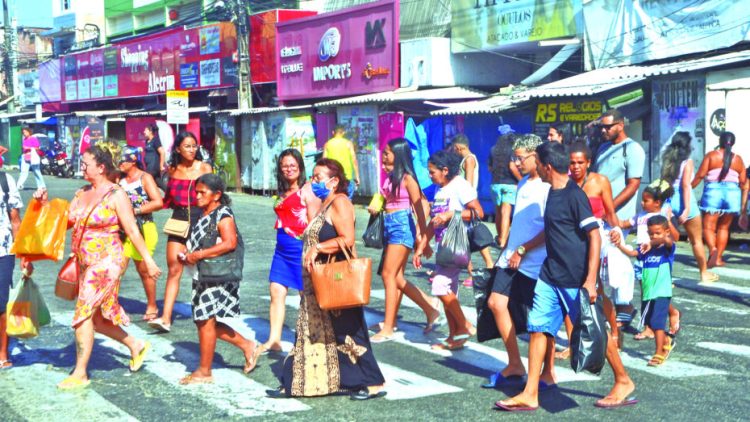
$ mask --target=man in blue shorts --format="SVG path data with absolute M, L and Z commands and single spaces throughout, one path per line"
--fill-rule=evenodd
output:
M 554 337 L 561 327 L 565 313 L 575 322 L 579 311 L 578 296 L 579 292 L 587 292 L 592 303 L 596 300 L 596 277 L 599 267 L 600 238 L 598 230 L 599 226 L 592 213 L 587 196 L 582 190 L 568 175 L 569 156 L 566 147 L 559 143 L 551 142 L 541 145 L 536 151 L 539 174 L 543 180 L 551 185 L 548 195 L 544 213 L 544 227 L 547 256 L 542 266 L 534 292 L 533 305 L 528 317 L 528 330 L 531 336 L 529 346 L 528 377 L 524 391 L 512 398 L 494 403 L 496 409 L 508 411 L 529 411 L 538 409 L 538 392 L 557 386 L 553 370 L 541 373 L 544 356 L 554 350 Z M 617 407 L 637 403 L 628 397 L 636 388 L 622 365 L 615 342 L 608 334 L 607 359 L 615 374 L 615 385 L 607 396 L 595 403 L 597 407 Z

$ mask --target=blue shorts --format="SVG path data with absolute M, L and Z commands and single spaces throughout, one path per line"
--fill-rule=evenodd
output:
M 536 284 L 534 291 L 533 305 L 528 315 L 528 323 L 527 327 L 529 333 L 539 332 L 554 336 L 556 335 L 562 325 L 564 319 L 564 315 L 568 315 L 573 322 L 576 319 L 579 309 L 578 297 L 580 290 L 579 288 L 565 288 L 554 286 L 543 280 L 539 279 Z
M 491 184 L 491 190 L 492 198 L 496 206 L 500 206 L 505 203 L 506 204 L 515 205 L 516 195 L 517 189 L 517 185 L 511 184 Z
M 410 249 L 413 249 L 416 235 L 416 229 L 410 209 L 405 209 L 397 211 L 384 213 L 384 239 L 386 244 L 401 245 L 405 246 Z
M 740 212 L 742 192 L 738 184 L 733 182 L 709 182 L 704 185 L 704 191 L 700 203 L 700 208 L 703 212 L 710 213 L 726 213 L 737 214 Z
M 672 197 L 668 199 L 668 203 L 672 210 L 675 217 L 679 217 L 684 211 L 683 206 L 682 191 L 682 187 L 676 189 Z M 700 212 L 695 194 L 691 191 L 690 199 L 689 201 L 690 209 L 688 215 L 687 220 L 690 220 L 700 215 Z
M 15 255 L 9 255 L 0 257 L 0 315 L 6 313 L 6 308 L 9 298 L 10 288 L 12 287 L 13 277 L 13 272 L 15 265 Z
M 669 309 L 671 298 L 667 297 L 665 298 L 655 298 L 651 300 L 642 301 L 641 316 L 641 326 L 647 326 L 653 330 L 661 330 L 665 331 L 667 328 L 667 323 L 669 315 Z

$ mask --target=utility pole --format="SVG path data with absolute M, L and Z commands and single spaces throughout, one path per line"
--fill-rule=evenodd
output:
M 15 79 L 15 67 L 16 58 L 15 49 L 13 41 L 15 37 L 15 28 L 11 28 L 10 22 L 11 22 L 8 4 L 8 0 L 3 0 L 4 34 L 4 44 L 5 54 L 3 59 L 3 63 L 5 71 L 5 79 L 6 89 L 9 96 L 13 97 L 15 94 L 14 88 L 16 84 Z M 8 103 L 7 107 L 8 113 L 15 113 L 15 98 Z
M 237 41 L 239 60 L 239 67 L 238 76 L 239 80 L 238 101 L 240 109 L 251 109 L 253 106 L 251 82 L 250 53 L 249 55 L 249 33 L 248 6 L 244 4 L 244 0 L 231 0 L 233 7 L 233 18 L 237 34 Z

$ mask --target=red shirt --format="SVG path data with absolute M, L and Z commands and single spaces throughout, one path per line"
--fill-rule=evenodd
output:
M 277 219 L 274 228 L 277 229 L 283 228 L 290 235 L 296 237 L 301 237 L 308 224 L 307 215 L 307 209 L 302 198 L 302 191 L 301 189 L 278 201 L 274 208 L 277 215 Z

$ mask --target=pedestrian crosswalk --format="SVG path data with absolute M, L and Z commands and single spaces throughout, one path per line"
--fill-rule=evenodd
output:
M 126 330 L 134 336 L 148 339 L 153 346 L 142 371 L 158 379 L 165 385 L 174 386 L 173 394 L 183 400 L 191 400 L 216 409 L 222 413 L 235 418 L 260 417 L 283 413 L 291 416 L 311 411 L 315 406 L 315 401 L 292 399 L 280 401 L 266 397 L 265 390 L 277 386 L 264 384 L 241 372 L 242 362 L 216 363 L 214 369 L 215 385 L 178 386 L 178 380 L 197 366 L 199 358 L 197 347 L 187 347 L 171 335 L 155 335 L 133 323 Z M 64 372 L 42 363 L 34 363 L 0 375 L 0 386 L 10 385 L 0 400 L 12 412 L 30 419 L 42 419 L 54 409 L 70 417 L 89 418 L 93 415 L 105 415 L 112 420 L 130 421 L 139 419 L 128 413 L 130 409 L 98 393 L 99 388 L 90 388 L 74 395 L 59 393 L 54 386 L 65 377 Z M 423 324 L 399 320 L 397 336 L 392 341 L 395 347 L 407 347 L 409 361 L 422 360 L 447 363 L 451 366 L 473 368 L 470 373 L 487 375 L 505 367 L 508 358 L 504 350 L 470 341 L 462 351 L 433 350 L 430 346 L 441 334 L 422 334 Z M 400 360 L 382 359 L 378 361 L 386 379 L 387 401 L 415 400 L 468 391 L 467 385 L 428 371 L 420 371 L 411 365 L 406 369 Z M 645 365 L 649 355 L 626 349 L 621 355 L 627 370 L 646 373 L 657 378 L 672 379 L 726 375 L 726 371 L 683 361 L 679 355 L 671 358 L 663 367 L 650 368 Z M 237 318 L 222 320 L 249 338 L 265 339 L 268 334 L 268 319 L 257 315 L 243 314 Z M 142 373 L 130 375 L 127 370 L 128 351 L 116 341 L 97 337 L 97 350 L 104 350 L 120 362 L 123 376 L 140 377 Z M 53 326 L 44 330 L 66 331 L 63 345 L 58 339 L 54 347 L 71 348 L 71 333 L 68 327 L 73 312 L 53 312 Z M 597 381 L 599 377 L 586 373 L 576 374 L 562 361 L 555 370 L 560 384 Z M 750 358 L 750 346 L 702 342 L 697 347 Z M 365 308 L 366 320 L 369 326 L 382 320 L 382 290 L 374 290 L 372 296 L 374 300 L 372 308 Z M 282 334 L 284 350 L 291 348 L 294 340 L 294 331 L 286 326 Z M 178 302 L 175 307 L 176 316 L 191 318 L 190 304 Z M 291 313 L 299 307 L 299 296 L 289 295 L 286 304 Z M 14 349 L 14 355 L 36 353 L 20 342 Z M 417 305 L 404 297 L 402 307 L 413 308 Z M 198 342 L 195 337 L 187 342 L 193 346 Z M 32 397 L 46 397 L 42 404 Z M 479 375 L 476 379 L 477 387 L 484 379 Z M 103 381 L 94 378 L 94 386 Z M 377 344 L 375 348 L 392 347 Z

